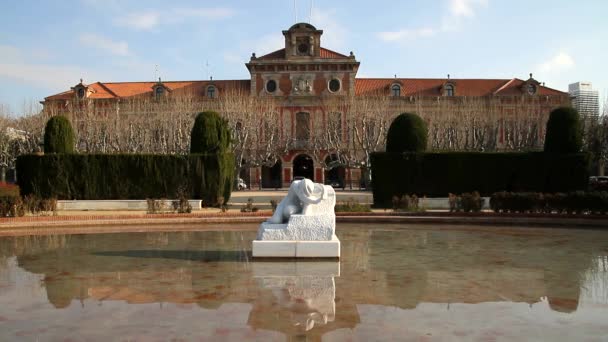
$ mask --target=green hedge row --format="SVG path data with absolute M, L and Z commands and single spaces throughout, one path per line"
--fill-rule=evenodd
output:
M 488 196 L 495 192 L 502 191 L 555 192 L 566 192 L 587 189 L 589 156 L 583 153 L 573 154 L 550 154 L 542 152 L 510 153 L 462 152 L 428 153 L 383 153 L 373 153 L 371 157 L 374 206 L 387 208 L 391 207 L 393 196 L 401 196 L 405 194 L 415 194 L 430 197 L 447 197 L 449 193 L 461 193 L 477 191 L 483 196 Z
M 234 175 L 234 156 L 230 153 L 223 154 L 163 155 L 141 154 L 71 154 L 25 155 L 17 158 L 17 168 L 18 182 L 23 196 L 30 194 L 43 198 L 92 200 L 119 199 L 176 198 L 182 195 L 192 198 L 202 199 L 206 205 L 218 205 L 222 197 L 225 204 L 230 197 Z
M 599 213 L 604 214 L 608 213 L 608 192 L 602 191 L 591 192 L 577 191 L 576 192 L 548 194 L 538 193 L 522 193 L 500 192 L 493 194 L 490 199 L 490 207 L 496 212 L 512 212 L 551 213 L 555 212 L 560 213 Z

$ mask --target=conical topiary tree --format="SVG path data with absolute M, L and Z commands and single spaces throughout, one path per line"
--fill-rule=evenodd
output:
M 546 126 L 546 130 L 544 151 L 550 153 L 575 153 L 580 152 L 582 145 L 582 132 L 579 114 L 576 109 L 569 107 L 559 107 L 552 111 Z
M 44 153 L 74 153 L 75 141 L 75 136 L 70 122 L 65 116 L 54 116 L 48 120 L 45 128 L 44 141 Z
M 221 117 L 218 113 L 211 111 L 198 113 L 191 134 L 191 142 L 190 153 L 221 153 L 228 152 L 230 145 L 230 132 L 227 121 Z
M 428 131 L 426 123 L 417 115 L 410 113 L 402 113 L 394 119 L 389 128 L 387 136 L 386 152 L 393 152 L 397 153 L 408 152 L 420 152 L 426 150 L 427 145 Z

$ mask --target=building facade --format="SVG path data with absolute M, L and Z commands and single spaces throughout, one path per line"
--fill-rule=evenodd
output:
M 498 138 L 492 144 L 492 148 L 501 148 L 517 137 L 508 130 L 509 117 L 521 114 L 544 117 L 556 107 L 570 104 L 569 94 L 545 86 L 531 76 L 526 80 L 517 79 L 453 79 L 449 77 L 434 79 L 402 78 L 356 78 L 360 64 L 353 52 L 343 54 L 322 47 L 322 31 L 307 23 L 299 23 L 282 32 L 285 47 L 258 57 L 254 52 L 246 65 L 250 78 L 241 80 L 159 81 L 149 82 L 98 82 L 89 84 L 79 83 L 67 91 L 47 97 L 43 102 L 45 112 L 52 114 L 75 108 L 81 109 L 95 104 L 95 115 L 103 117 L 125 115 L 130 111 L 124 104 L 133 99 L 173 99 L 186 95 L 201 105 L 197 108 L 214 108 L 213 104 L 237 93 L 256 98 L 271 98 L 276 105 L 276 119 L 282 141 L 288 142 L 277 157 L 274 166 L 257 166 L 242 172 L 242 176 L 251 186 L 276 188 L 286 186 L 296 177 L 305 177 L 320 182 L 335 182 L 359 186 L 365 169 L 369 166 L 366 158 L 347 157 L 341 146 L 351 144 L 359 157 L 384 147 L 383 136 L 391 118 L 404 111 L 417 112 L 428 121 L 438 122 L 444 114 L 453 116 L 453 122 L 462 121 L 459 115 L 470 115 L 472 109 L 487 116 L 486 121 L 500 121 L 500 125 L 493 122 Z M 318 144 L 314 133 L 338 129 L 338 145 Z M 472 140 L 481 139 L 474 134 L 461 143 L 468 149 L 485 150 Z M 544 125 L 532 127 L 534 137 L 543 136 Z M 439 138 L 451 134 L 448 128 L 432 133 Z M 372 134 L 374 142 L 362 141 L 363 134 Z M 434 146 L 438 149 L 450 148 L 450 143 Z M 352 107 L 353 101 L 360 103 L 356 110 Z M 359 115 L 370 117 L 359 122 Z M 362 99 L 372 99 L 364 105 Z M 379 112 L 370 115 L 374 108 Z
M 591 82 L 577 82 L 569 85 L 569 92 L 572 102 L 572 106 L 577 109 L 580 114 L 583 118 L 597 119 L 599 115 L 599 92 L 593 89 Z

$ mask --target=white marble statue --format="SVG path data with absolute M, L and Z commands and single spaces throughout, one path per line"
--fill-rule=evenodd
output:
M 315 183 L 307 179 L 293 181 L 286 196 L 280 203 L 272 216 L 260 225 L 257 238 L 253 243 L 253 257 L 339 257 L 340 244 L 335 234 L 335 217 L 334 208 L 336 200 L 335 191 L 331 186 Z
M 306 215 L 311 213 L 312 205 L 318 204 L 323 200 L 327 200 L 326 186 L 316 183 L 314 183 L 308 179 L 307 179 L 293 181 L 287 195 L 278 205 L 273 215 L 267 222 L 275 224 L 287 223 L 292 214 L 298 214 Z

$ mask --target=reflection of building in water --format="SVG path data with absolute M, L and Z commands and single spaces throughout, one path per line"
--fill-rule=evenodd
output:
M 42 276 L 48 299 L 56 308 L 110 301 L 123 301 L 127 303 L 157 303 L 196 304 L 202 308 L 220 311 L 228 305 L 242 302 L 248 309 L 246 323 L 250 328 L 284 333 L 289 336 L 307 335 L 309 339 L 319 339 L 327 332 L 343 329 L 352 329 L 361 323 L 364 312 L 371 316 L 383 309 L 389 317 L 394 309 L 404 317 L 413 317 L 428 310 L 435 315 L 438 309 L 461 308 L 475 313 L 475 308 L 485 308 L 488 314 L 504 308 L 543 308 L 556 314 L 569 314 L 580 308 L 579 302 L 602 303 L 597 297 L 606 294 L 606 260 L 590 265 L 594 254 L 580 248 L 563 250 L 565 242 L 554 237 L 538 238 L 534 248 L 523 251 L 521 246 L 530 237 L 510 232 L 499 238 L 476 232 L 458 232 L 345 229 L 340 237 L 344 242 L 338 271 L 315 269 L 313 262 L 251 262 L 247 253 L 239 248 L 241 241 L 251 241 L 257 232 L 214 232 L 167 234 L 159 238 L 138 234 L 117 238 L 113 236 L 74 236 L 51 248 L 39 248 L 36 255 L 18 256 L 19 267 Z M 546 302 L 539 303 L 541 297 L 547 297 Z

